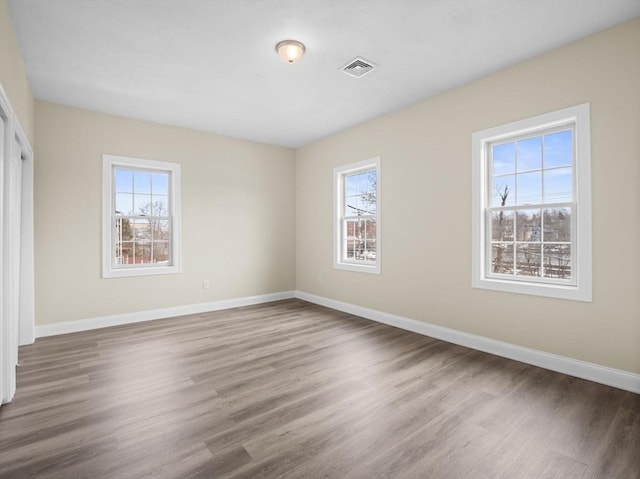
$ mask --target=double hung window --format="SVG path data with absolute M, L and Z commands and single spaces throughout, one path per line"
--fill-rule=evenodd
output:
M 575 107 L 473 134 L 474 172 L 474 286 L 492 289 L 573 299 L 590 300 L 591 290 L 591 256 L 588 105 Z
M 180 256 L 179 252 L 180 232 L 179 204 L 180 164 L 103 155 L 103 172 L 104 176 L 103 197 L 103 276 L 108 277 L 159 274 L 179 272 Z
M 334 169 L 334 183 L 336 204 L 334 220 L 335 228 L 334 251 L 334 266 L 339 269 L 376 273 L 380 273 L 380 254 L 379 183 L 380 158 L 375 158 L 362 162 L 348 165 Z

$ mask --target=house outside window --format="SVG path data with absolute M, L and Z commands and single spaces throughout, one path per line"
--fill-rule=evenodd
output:
M 374 273 L 380 273 L 380 199 L 379 195 L 380 187 L 380 158 L 374 158 L 369 160 L 334 168 L 334 195 L 335 199 L 334 216 L 334 267 L 338 269 Z
M 103 155 L 103 278 L 161 274 L 180 272 L 180 164 L 108 155 Z
M 589 105 L 585 104 L 478 132 L 473 134 L 473 287 L 586 301 L 591 301 L 591 217 L 590 172 Z

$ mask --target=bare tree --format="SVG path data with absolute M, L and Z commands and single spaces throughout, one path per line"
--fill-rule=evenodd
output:
M 503 243 L 496 246 L 496 254 L 495 261 L 493 267 L 494 272 L 499 272 L 502 268 L 502 260 L 504 247 Z M 507 201 L 508 196 L 510 191 L 508 185 L 505 185 L 503 189 L 496 188 L 497 193 L 501 200 L 500 206 L 505 206 Z M 501 232 L 503 232 L 504 212 L 502 209 L 499 213 L 499 228 Z

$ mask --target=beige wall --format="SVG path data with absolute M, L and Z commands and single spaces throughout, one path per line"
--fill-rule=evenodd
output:
M 4 89 L 9 99 L 21 125 L 32 147 L 34 140 L 34 103 L 27 77 L 25 67 L 15 32 L 11 20 L 6 0 L 0 0 L 0 83 Z
M 35 203 L 36 325 L 44 324 L 292 290 L 295 286 L 295 175 L 294 150 L 140 121 L 126 119 L 44 102 L 36 102 L 36 140 Z M 174 162 L 182 164 L 183 261 L 181 274 L 126 278 L 101 279 L 101 179 L 103 153 Z M 210 290 L 201 288 L 204 279 L 210 280 Z
M 297 289 L 302 291 L 520 345 L 620 369 L 640 374 L 640 147 L 640 19 L 636 19 L 443 94 L 307 146 L 297 151 L 296 170 L 297 206 Z M 593 302 L 587 303 L 471 289 L 471 132 L 585 102 L 591 102 L 594 281 Z M 374 275 L 337 270 L 332 268 L 332 169 L 337 166 L 381 155 L 382 275 Z

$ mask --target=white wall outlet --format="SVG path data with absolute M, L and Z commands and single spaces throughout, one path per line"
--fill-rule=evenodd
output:
M 203 289 L 209 289 L 209 280 L 203 280 L 202 285 Z

